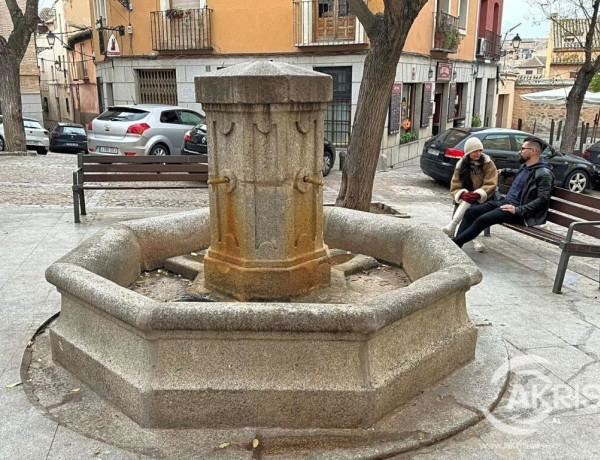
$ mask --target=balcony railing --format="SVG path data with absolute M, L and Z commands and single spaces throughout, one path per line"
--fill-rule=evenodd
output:
M 435 26 L 434 41 L 432 50 L 447 53 L 456 53 L 460 42 L 462 40 L 462 36 L 459 31 L 459 23 L 458 18 L 442 12 L 434 12 L 433 17 Z
M 486 30 L 483 36 L 478 37 L 477 46 L 477 56 L 486 59 L 499 60 L 501 56 L 501 36 L 492 31 Z
M 296 47 L 309 46 L 355 45 L 368 44 L 367 35 L 362 25 L 351 10 L 347 0 L 330 0 L 326 2 L 317 0 L 294 0 L 293 5 L 294 43 Z
M 173 9 L 151 12 L 151 25 L 152 49 L 158 51 L 183 50 L 212 50 L 210 19 L 212 9 L 204 8 L 202 9 Z

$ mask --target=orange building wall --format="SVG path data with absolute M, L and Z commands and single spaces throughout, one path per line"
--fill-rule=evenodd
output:
M 293 37 L 293 0 L 256 0 L 252 2 L 245 0 L 207 0 L 207 7 L 212 9 L 211 24 L 211 35 L 215 54 L 270 53 L 292 53 L 305 51 L 294 46 Z M 129 22 L 133 25 L 133 35 L 125 34 L 121 38 L 115 30 L 122 55 L 148 55 L 152 53 L 152 42 L 150 22 L 150 11 L 160 11 L 160 2 L 156 0 L 147 2 L 137 2 L 132 12 L 127 11 L 119 2 L 107 1 L 107 10 L 108 20 L 105 26 L 114 27 L 121 25 L 127 26 Z M 411 29 L 403 51 L 428 55 L 432 46 L 433 26 L 433 14 L 435 10 L 435 1 L 431 0 L 422 9 Z M 460 44 L 458 53 L 447 55 L 451 59 L 472 60 L 477 36 L 476 32 L 478 0 L 471 0 L 469 6 L 469 19 L 467 32 Z M 373 12 L 383 11 L 383 0 L 371 0 L 368 5 Z M 458 2 L 452 2 L 451 15 L 458 16 Z M 98 32 L 94 29 L 95 49 L 98 49 Z M 335 47 L 336 51 L 341 47 Z

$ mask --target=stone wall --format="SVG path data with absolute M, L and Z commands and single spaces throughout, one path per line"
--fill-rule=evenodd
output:
M 517 129 L 519 118 L 523 120 L 521 130 L 533 133 L 534 121 L 536 125 L 536 133 L 549 133 L 550 129 L 551 120 L 554 119 L 556 123 L 565 119 L 566 113 L 566 109 L 565 105 L 554 105 L 530 102 L 522 100 L 520 95 L 554 89 L 560 86 L 553 83 L 547 79 L 546 83 L 541 82 L 537 83 L 528 82 L 524 84 L 518 81 L 515 89 L 514 104 L 512 120 L 512 128 Z M 600 107 L 593 107 L 583 108 L 580 117 L 580 122 L 585 122 L 593 125 L 595 115 L 599 113 Z

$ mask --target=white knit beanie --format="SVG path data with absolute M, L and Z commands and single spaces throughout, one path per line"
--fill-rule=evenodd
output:
M 464 149 L 466 155 L 468 155 L 473 152 L 477 150 L 483 150 L 483 146 L 481 141 L 476 137 L 472 137 L 468 139 L 467 138 Z

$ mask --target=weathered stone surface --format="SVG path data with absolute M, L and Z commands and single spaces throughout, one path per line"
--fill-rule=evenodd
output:
M 329 75 L 305 69 L 301 67 L 283 63 L 266 61 L 258 61 L 240 64 L 212 72 L 208 75 L 195 78 L 196 98 L 198 102 L 221 104 L 277 104 L 317 102 L 330 101 L 332 97 L 332 79 Z
M 414 278 L 408 287 L 389 292 L 361 305 L 336 305 L 269 303 L 164 303 L 152 301 L 90 271 L 105 267 L 91 262 L 95 256 L 105 256 L 96 243 L 82 246 L 49 268 L 46 276 L 63 294 L 62 314 L 51 335 L 53 358 L 143 426 L 246 426 L 256 424 L 265 426 L 350 428 L 369 425 L 474 357 L 476 332 L 466 315 L 464 293 L 479 281 L 481 276 L 473 262 L 437 229 L 415 225 L 411 222 L 342 209 L 326 211 L 325 241 L 332 240 L 336 247 L 386 259 L 402 266 Z M 169 247 L 165 253 L 189 253 L 191 243 L 186 237 L 179 243 L 163 231 L 165 219 L 158 217 L 108 229 L 100 241 L 137 241 L 141 246 L 123 246 L 141 266 L 146 244 L 156 248 Z M 204 215 L 196 212 L 197 223 L 186 214 L 170 215 L 169 228 L 181 235 L 204 224 Z M 388 242 L 389 254 L 377 240 Z M 413 257 L 412 248 L 419 248 L 420 257 Z
M 240 300 L 283 299 L 301 295 L 315 288 L 330 285 L 330 269 L 327 248 L 323 245 L 322 216 L 323 198 L 322 194 L 323 126 L 324 110 L 332 95 L 331 77 L 286 64 L 267 62 L 254 62 L 241 64 L 196 78 L 198 101 L 202 102 L 207 118 L 211 220 L 211 243 L 205 258 L 205 282 L 207 287 L 232 295 Z

